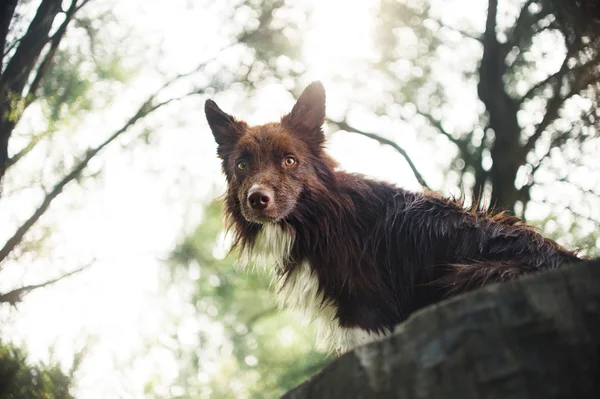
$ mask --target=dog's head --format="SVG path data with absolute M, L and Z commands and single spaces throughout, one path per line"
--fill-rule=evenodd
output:
M 247 221 L 257 223 L 277 222 L 286 218 L 297 208 L 300 196 L 308 187 L 322 186 L 322 176 L 331 172 L 334 162 L 323 153 L 323 146 L 325 139 L 322 129 L 325 117 L 325 92 L 321 82 L 314 82 L 305 89 L 289 114 L 282 117 L 280 122 L 256 126 L 251 126 L 222 111 L 213 100 L 207 100 L 205 106 L 206 117 L 218 147 L 217 152 L 227 179 L 229 203 L 233 202 Z

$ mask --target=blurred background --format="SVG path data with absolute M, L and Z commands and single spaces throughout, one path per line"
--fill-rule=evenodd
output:
M 598 95 L 600 84 L 600 41 L 577 8 L 552 0 L 360 0 L 173 0 L 168 2 L 133 0 L 6 0 L 0 7 L 1 70 L 0 93 L 0 398 L 275 398 L 322 368 L 335 357 L 325 349 L 315 348 L 314 332 L 296 316 L 277 310 L 269 275 L 236 271 L 220 217 L 219 198 L 225 187 L 213 139 L 203 114 L 203 101 L 212 97 L 224 110 L 252 123 L 272 121 L 289 111 L 301 89 L 313 80 L 322 80 L 328 92 L 328 150 L 344 168 L 416 190 L 425 186 L 448 195 L 483 198 L 484 203 L 511 210 L 569 248 L 581 247 L 583 255 L 600 254 L 600 154 Z

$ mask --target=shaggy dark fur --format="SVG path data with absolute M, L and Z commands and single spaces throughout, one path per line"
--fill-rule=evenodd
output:
M 390 330 L 415 310 L 438 301 L 445 297 L 470 290 L 486 284 L 508 280 L 527 273 L 556 268 L 562 264 L 580 261 L 576 254 L 541 236 L 535 229 L 504 213 L 494 215 L 465 208 L 461 202 L 444 198 L 434 193 L 415 193 L 359 175 L 334 170 L 336 163 L 323 151 L 324 137 L 321 129 L 325 113 L 325 94 L 321 83 L 313 83 L 304 92 L 289 115 L 284 116 L 281 122 L 252 127 L 224 113 L 210 99 L 206 104 L 207 118 L 219 147 L 218 151 L 228 183 L 225 210 L 239 247 L 252 247 L 264 223 L 277 223 L 295 236 L 290 256 L 279 272 L 284 280 L 302 261 L 307 261 L 318 278 L 320 292 L 338 306 L 337 316 L 341 327 L 356 327 L 375 332 Z M 260 187 L 269 201 L 266 210 L 253 210 L 247 200 L 251 187 Z

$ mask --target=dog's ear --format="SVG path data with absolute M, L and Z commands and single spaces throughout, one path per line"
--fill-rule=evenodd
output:
M 245 122 L 236 120 L 234 117 L 221 110 L 215 102 L 211 100 L 207 100 L 205 103 L 205 112 L 208 123 L 212 131 L 215 140 L 218 145 L 218 149 L 219 155 L 233 147 L 238 140 L 244 133 L 247 127 Z
M 321 128 L 325 120 L 325 103 L 326 101 L 325 90 L 321 82 L 316 81 L 307 86 L 298 99 L 291 112 L 282 118 L 282 123 L 290 127 L 295 130 L 306 132 L 319 133 L 322 137 L 322 132 Z

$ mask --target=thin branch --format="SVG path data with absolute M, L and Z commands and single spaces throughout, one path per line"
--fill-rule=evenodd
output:
M 6 47 L 2 56 L 5 57 L 13 50 L 18 46 L 22 38 L 20 37 L 12 41 L 8 47 Z
M 539 169 L 542 165 L 544 160 L 550 155 L 552 150 L 558 146 L 569 136 L 570 131 L 567 131 L 560 134 L 552 140 L 547 151 L 540 157 L 536 164 L 532 166 L 531 176 L 533 176 Z
M 38 143 L 53 132 L 47 131 L 42 133 L 41 133 L 34 136 L 25 147 L 8 159 L 6 167 L 6 170 L 13 166 L 33 150 Z M 164 83 L 157 91 L 163 90 L 178 81 L 197 73 L 207 65 L 212 59 L 203 62 L 187 72 L 178 74 Z M 85 0 L 77 9 L 79 9 L 90 0 Z M 218 51 L 219 53 L 228 48 L 227 46 Z M 35 101 L 35 98 L 31 99 Z
M 543 162 L 550 154 L 553 149 L 560 146 L 570 137 L 576 125 L 583 120 L 588 118 L 593 115 L 595 115 L 596 110 L 597 109 L 593 108 L 588 112 L 580 117 L 582 118 L 576 120 L 571 123 L 571 126 L 558 134 L 551 140 L 548 150 L 539 158 L 536 164 L 532 166 L 531 176 L 533 176 L 538 169 L 542 166 Z
M 581 82 L 578 76 L 572 90 L 563 97 L 558 94 L 560 91 L 560 84 L 555 95 L 548 103 L 546 112 L 543 119 L 537 127 L 535 132 L 527 141 L 523 148 L 523 154 L 524 156 L 535 147 L 535 143 L 546 129 L 558 116 L 558 112 L 563 106 L 565 101 L 577 94 L 587 86 L 593 83 L 594 79 L 582 82 Z
M 454 144 L 463 152 L 467 152 L 466 149 L 466 143 L 460 140 L 455 138 L 448 132 L 442 127 L 442 122 L 438 120 L 428 113 L 421 110 L 417 110 L 417 113 L 422 116 L 434 127 L 443 135 Z
M 573 186 L 577 189 L 584 194 L 592 195 L 592 196 L 596 197 L 600 197 L 600 192 L 596 192 L 593 190 L 584 188 L 573 182 L 568 180 L 566 177 L 561 177 L 556 181 L 569 184 Z
M 528 54 L 527 47 L 532 45 L 532 43 L 521 43 L 515 47 L 520 48 L 514 59 L 510 63 L 507 57 L 512 50 L 512 48 L 505 47 L 504 52 L 504 56 L 509 69 L 513 70 L 520 65 L 524 64 L 525 55 Z M 551 31 L 558 30 L 554 23 L 550 23 L 550 24 L 540 27 L 536 29 L 532 29 L 529 35 L 531 41 L 534 36 L 538 35 L 546 31 Z
M 564 76 L 567 71 L 568 73 L 568 67 L 567 67 L 569 59 L 571 58 L 571 54 L 567 54 L 559 70 L 553 74 L 550 75 L 544 79 L 535 84 L 518 100 L 519 104 L 522 104 L 525 100 L 529 98 L 537 91 L 544 86 L 548 84 L 560 81 Z
M 582 214 L 581 213 L 570 208 L 568 208 L 568 211 L 573 214 L 573 215 L 586 220 L 594 224 L 598 227 L 600 227 L 600 221 L 597 220 L 589 216 Z
M 49 130 L 44 132 L 43 132 L 32 137 L 25 147 L 8 159 L 6 167 L 6 170 L 13 166 L 34 149 L 37 144 L 53 132 Z
M 468 148 L 468 141 L 455 138 L 442 126 L 442 122 L 438 120 L 428 113 L 421 110 L 417 109 L 417 114 L 421 115 L 428 121 L 430 125 L 437 129 L 439 133 L 446 137 L 449 141 L 456 145 L 460 152 L 461 157 L 462 157 L 466 164 L 471 166 L 477 170 L 481 169 L 480 174 L 486 175 L 486 173 L 481 167 L 480 160 L 481 156 L 478 157 L 470 152 Z M 484 181 L 486 176 L 483 176 Z
M 36 210 L 16 231 L 11 238 L 9 238 L 2 249 L 0 249 L 0 262 L 4 260 L 22 240 L 24 236 L 30 229 L 48 209 L 50 205 L 54 200 L 63 190 L 67 184 L 78 178 L 91 160 L 102 150 L 125 132 L 138 121 L 156 110 L 173 101 L 177 101 L 190 95 L 203 93 L 203 89 L 199 89 L 176 98 L 172 98 L 155 104 L 154 102 L 157 94 L 152 95 L 138 110 L 134 116 L 123 126 L 106 139 L 105 141 L 95 148 L 88 149 L 83 157 L 71 170 L 71 171 L 58 182 L 51 191 L 46 194 L 41 204 Z
M 542 11 L 537 14 L 531 14 L 529 11 L 529 7 L 533 2 L 535 0 L 527 0 L 523 5 L 510 33 L 508 35 L 507 41 L 502 45 L 504 58 L 509 53 L 514 46 L 521 40 L 528 29 L 535 29 L 535 24 L 545 16 L 548 15 L 548 11 Z M 530 38 L 534 35 L 533 34 L 526 35 Z
M 15 232 L 6 242 L 0 251 L 0 263 L 6 258 L 22 240 L 24 236 L 30 229 L 48 209 L 56 197 L 58 197 L 68 183 L 78 178 L 91 160 L 101 151 L 112 142 L 125 132 L 139 120 L 158 109 L 174 101 L 180 100 L 191 95 L 204 93 L 204 88 L 196 89 L 181 96 L 168 99 L 159 103 L 155 103 L 156 97 L 165 89 L 177 82 L 197 72 L 205 66 L 209 61 L 205 61 L 189 72 L 180 74 L 167 81 L 154 92 L 142 105 L 134 115 L 127 123 L 114 133 L 98 146 L 87 150 L 82 159 L 73 167 L 69 173 L 65 176 L 55 185 L 51 191 L 47 192 L 41 204 L 34 212 Z M 226 47 L 218 51 L 220 52 L 229 47 Z
M 83 0 L 77 7 L 76 5 L 75 13 L 76 13 L 87 4 L 88 4 L 90 0 Z M 76 3 L 77 1 L 78 0 L 73 0 L 73 3 Z
M 34 290 L 45 287 L 49 286 L 69 277 L 79 273 L 87 269 L 94 264 L 92 262 L 79 268 L 64 274 L 58 277 L 39 284 L 29 285 L 21 287 L 3 294 L 0 292 L 0 303 L 8 303 L 13 306 L 22 301 L 24 296 Z
M 481 43 L 483 42 L 483 40 L 481 36 L 477 36 L 460 28 L 455 27 L 445 24 L 440 18 L 436 18 L 431 16 L 427 17 L 440 25 L 441 26 L 456 32 L 469 39 L 471 39 L 477 41 Z
M 574 49 L 570 49 L 567 53 L 558 71 L 542 80 L 531 87 L 518 101 L 520 105 L 527 99 L 531 97 L 537 90 L 548 84 L 559 84 L 566 75 L 567 73 L 576 74 L 587 70 L 591 70 L 597 67 L 600 62 L 600 53 L 594 58 L 585 63 L 581 64 L 569 69 L 568 63 L 573 57 L 577 51 Z
M 558 117 L 558 113 L 566 100 L 579 92 L 579 89 L 575 90 L 578 86 L 577 81 L 580 76 L 577 76 L 571 90 L 571 91 L 563 97 L 561 93 L 563 85 L 563 78 L 558 79 L 554 90 L 554 94 L 551 99 L 547 102 L 546 111 L 542 120 L 538 126 L 537 126 L 535 131 L 522 148 L 522 156 L 525 157 L 527 153 L 533 149 L 536 142 L 548 126 Z M 563 62 L 561 69 L 567 68 L 568 59 L 570 58 L 568 53 Z
M 345 121 L 338 121 L 328 120 L 328 122 L 336 125 L 341 130 L 354 133 L 359 134 L 377 141 L 382 144 L 390 146 L 403 156 L 406 161 L 411 169 L 415 177 L 422 186 L 428 189 L 431 189 L 417 169 L 413 162 L 405 150 L 396 143 L 390 140 L 376 134 L 362 131 L 351 126 Z

